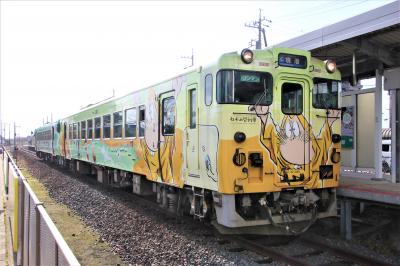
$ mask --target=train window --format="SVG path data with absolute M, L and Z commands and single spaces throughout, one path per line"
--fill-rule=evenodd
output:
M 95 136 L 94 134 L 95 139 L 100 139 L 101 127 L 101 119 L 100 117 L 96 117 L 94 122 L 95 124 Z
M 82 121 L 81 124 L 81 139 L 86 139 L 86 121 Z
M 174 134 L 175 124 L 175 101 L 174 97 L 168 97 L 170 98 L 165 98 L 162 102 L 162 112 L 163 110 L 162 119 L 162 129 L 163 135 L 170 135 Z
M 196 128 L 196 112 L 197 108 L 196 101 L 196 91 L 197 90 L 193 89 L 189 91 L 189 102 L 190 106 L 189 108 L 190 114 L 189 118 L 190 128 Z
M 312 103 L 314 108 L 325 109 L 338 109 L 338 102 L 339 96 L 341 89 L 341 82 L 337 81 L 317 78 L 312 81 L 314 82 Z
M 143 105 L 139 107 L 139 137 L 140 137 L 144 136 L 145 130 L 145 106 Z
M 210 106 L 212 102 L 212 96 L 213 90 L 212 85 L 213 87 L 213 81 L 212 74 L 207 74 L 205 78 L 205 105 Z
M 74 123 L 73 126 L 73 139 L 78 139 L 78 128 L 77 123 Z
M 137 110 L 136 108 L 133 108 L 125 110 L 125 136 L 126 138 L 131 137 L 136 137 L 137 118 Z
M 298 115 L 302 113 L 303 111 L 303 88 L 300 84 L 294 83 L 284 83 L 282 86 L 282 93 L 281 104 L 282 112 L 285 114 L 293 115 Z
M 111 120 L 111 115 L 104 115 L 103 118 L 103 138 L 110 138 L 110 134 Z
M 113 115 L 113 138 L 121 138 L 122 136 L 122 128 L 123 120 L 122 111 L 118 111 L 120 112 L 115 112 Z
M 88 139 L 92 139 L 93 135 L 93 120 L 91 119 L 89 120 L 87 120 L 87 137 Z
M 71 139 L 69 140 L 73 139 L 73 133 L 72 135 L 73 130 L 72 132 L 73 127 L 72 129 L 72 124 L 69 124 L 69 125 L 68 139 Z
M 382 152 L 390 152 L 390 145 L 388 144 L 382 144 Z
M 217 103 L 230 103 L 254 105 L 254 104 L 263 105 L 270 105 L 272 102 L 272 76 L 268 73 L 250 71 L 228 70 L 223 70 L 218 72 L 217 77 L 217 90 L 216 88 L 217 96 Z

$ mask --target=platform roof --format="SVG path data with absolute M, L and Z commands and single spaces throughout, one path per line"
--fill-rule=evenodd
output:
M 387 69 L 400 66 L 400 0 L 393 2 L 378 8 L 311 32 L 305 34 L 278 44 L 276 46 L 286 47 L 310 50 L 313 56 L 323 60 L 328 59 L 334 59 L 336 62 L 344 80 L 352 78 L 352 69 L 353 51 L 356 55 L 356 60 L 357 78 L 375 77 L 375 70 L 379 68 Z

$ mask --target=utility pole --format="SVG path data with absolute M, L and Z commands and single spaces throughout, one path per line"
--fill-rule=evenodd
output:
M 184 69 L 186 69 L 186 68 L 194 66 L 194 56 L 193 47 L 192 50 L 191 56 L 181 56 L 182 59 L 190 59 L 191 61 L 191 65 L 185 67 Z
M 16 144 L 16 124 L 14 121 L 14 150 L 16 150 L 17 149 Z
M 254 28 L 256 28 L 258 31 L 258 40 L 256 40 L 252 39 L 249 44 L 250 47 L 253 46 L 253 42 L 255 41 L 256 50 L 257 49 L 261 49 L 262 47 L 261 40 L 261 36 L 263 33 L 264 42 L 264 46 L 267 47 L 267 42 L 266 35 L 264 27 L 270 27 L 265 23 L 271 23 L 272 21 L 268 19 L 264 16 L 263 18 L 262 13 L 262 9 L 259 9 L 259 16 L 258 20 L 250 22 L 245 24 L 245 27 Z

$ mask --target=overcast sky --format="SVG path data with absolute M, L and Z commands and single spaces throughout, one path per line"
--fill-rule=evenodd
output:
M 78 111 L 82 107 L 112 96 L 114 89 L 117 97 L 183 72 L 190 61 L 181 57 L 190 55 L 193 47 L 196 66 L 211 63 L 222 53 L 239 50 L 248 47 L 250 40 L 257 38 L 257 30 L 244 27 L 245 23 L 250 22 L 258 18 L 259 7 L 263 10 L 264 16 L 273 21 L 266 30 L 269 46 L 389 3 L 394 0 L 359 0 L 357 1 L 255 1 L 251 2 L 225 1 L 183 2 L 95 1 L 1 1 L 1 119 L 7 123 L 16 122 L 18 134 L 25 136 L 52 116 L 54 120 L 65 117 Z

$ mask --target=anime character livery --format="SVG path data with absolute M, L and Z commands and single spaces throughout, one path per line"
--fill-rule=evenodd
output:
M 222 55 L 214 64 L 196 69 L 168 80 L 131 93 L 123 97 L 94 105 L 71 116 L 36 130 L 36 144 L 38 156 L 67 165 L 77 170 L 88 169 L 100 176 L 99 181 L 116 186 L 131 186 L 134 193 L 143 195 L 156 194 L 160 205 L 174 212 L 209 220 L 223 233 L 296 234 L 303 232 L 318 218 L 336 215 L 336 198 L 335 189 L 338 185 L 341 149 L 339 96 L 340 90 L 340 76 L 333 61 L 322 61 L 311 57 L 309 52 L 284 48 L 273 48 L 265 50 L 235 52 Z

